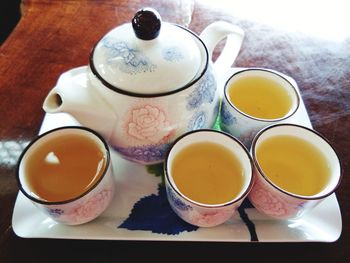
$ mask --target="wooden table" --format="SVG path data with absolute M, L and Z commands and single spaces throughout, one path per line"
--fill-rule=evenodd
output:
M 200 259 L 216 259 L 222 255 L 228 256 L 233 260 L 238 256 L 244 260 L 255 259 L 290 262 L 313 261 L 344 262 L 350 257 L 350 196 L 347 190 L 350 186 L 349 172 L 350 134 L 350 31 L 346 3 L 338 1 L 302 1 L 250 1 L 200 0 L 196 1 L 136 0 L 67 1 L 27 0 L 22 2 L 22 19 L 8 39 L 0 48 L 0 210 L 0 263 L 24 260 L 37 260 L 45 262 L 69 260 L 92 260 L 102 262 L 118 260 L 120 256 L 144 259 L 166 253 L 169 258 L 182 260 L 191 255 Z M 333 243 L 275 243 L 271 244 L 255 243 L 163 242 L 107 241 L 60 240 L 54 239 L 22 239 L 14 234 L 11 224 L 11 219 L 18 190 L 15 177 L 16 161 L 23 147 L 38 134 L 44 115 L 42 103 L 49 90 L 54 86 L 60 74 L 71 68 L 87 64 L 91 48 L 107 31 L 122 23 L 129 22 L 135 11 L 144 6 L 156 7 L 164 20 L 187 26 L 198 34 L 211 22 L 218 20 L 229 21 L 243 28 L 246 34 L 241 51 L 235 63 L 237 67 L 264 67 L 278 70 L 293 77 L 298 83 L 314 128 L 328 138 L 339 154 L 344 168 L 344 176 L 337 194 L 342 213 L 343 229 L 340 239 Z

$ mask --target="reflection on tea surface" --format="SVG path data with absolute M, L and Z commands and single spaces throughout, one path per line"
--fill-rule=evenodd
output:
M 106 166 L 106 156 L 90 138 L 83 136 L 69 134 L 61 136 L 52 140 L 45 142 L 33 151 L 28 157 L 25 168 L 25 172 L 31 189 L 36 196 L 43 200 L 54 202 L 68 200 L 79 196 L 93 186 L 100 178 Z

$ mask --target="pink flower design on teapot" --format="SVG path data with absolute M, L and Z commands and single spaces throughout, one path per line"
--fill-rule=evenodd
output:
M 130 120 L 127 123 L 127 133 L 134 138 L 151 143 L 157 143 L 161 141 L 168 137 L 171 131 L 167 128 L 171 124 L 166 119 L 166 115 L 163 110 L 155 106 L 149 105 L 145 105 L 145 106 L 133 109 Z

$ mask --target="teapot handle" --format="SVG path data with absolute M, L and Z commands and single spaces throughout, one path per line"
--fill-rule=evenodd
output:
M 219 56 L 215 62 L 214 67 L 218 75 L 221 76 L 231 67 L 237 56 L 240 50 L 243 41 L 244 35 L 244 31 L 239 27 L 224 21 L 219 21 L 213 23 L 206 27 L 200 35 L 200 37 L 204 42 L 208 49 L 209 55 L 209 59 L 212 59 L 212 54 L 217 44 L 223 39 L 227 36 L 227 40 Z

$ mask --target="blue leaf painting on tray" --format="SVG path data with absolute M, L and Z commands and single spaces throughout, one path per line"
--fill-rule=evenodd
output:
M 118 227 L 130 230 L 139 230 L 150 231 L 154 233 L 161 234 L 176 235 L 186 231 L 188 232 L 195 231 L 199 228 L 182 220 L 172 209 L 167 199 L 166 188 L 164 182 L 164 163 L 146 166 L 147 172 L 157 177 L 161 177 L 161 183 L 158 184 L 158 194 L 153 194 L 143 197 L 135 203 L 128 218 Z M 254 224 L 249 218 L 245 210 L 248 208 L 253 208 L 253 206 L 247 198 L 246 198 L 238 209 L 239 216 L 245 224 L 250 235 L 251 241 L 259 241 Z
M 177 235 L 184 231 L 194 231 L 198 229 L 198 227 L 187 223 L 178 217 L 172 209 L 169 204 L 166 195 L 166 191 L 165 187 L 160 184 L 158 188 L 158 195 L 154 194 L 141 198 L 134 206 L 129 216 L 118 228 L 125 228 L 129 230 L 145 230 L 160 234 Z

